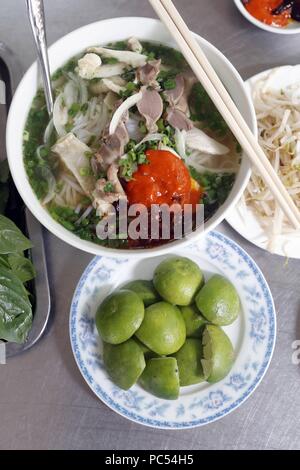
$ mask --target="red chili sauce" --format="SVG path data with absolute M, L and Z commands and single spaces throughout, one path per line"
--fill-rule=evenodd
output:
M 254 17 L 260 21 L 264 23 L 272 26 L 283 27 L 287 26 L 291 18 L 291 8 L 288 9 L 277 15 L 272 14 L 272 11 L 279 6 L 282 2 L 279 0 L 249 0 L 245 5 L 245 7 L 250 14 Z
M 158 150 L 146 150 L 147 164 L 139 165 L 138 170 L 135 172 L 131 181 L 126 184 L 126 191 L 129 205 L 136 204 L 142 204 L 148 208 L 149 212 L 149 222 L 151 225 L 151 218 L 150 213 L 151 205 L 159 205 L 166 204 L 170 206 L 174 204 L 178 204 L 183 207 L 186 204 L 192 204 L 194 214 L 196 209 L 196 205 L 200 203 L 203 195 L 203 190 L 196 181 L 192 179 L 188 169 L 182 160 L 172 153 L 168 151 Z M 129 247 L 134 248 L 155 247 L 167 242 L 160 239 L 151 239 L 149 230 L 149 240 L 133 240 L 129 239 Z M 171 226 L 171 236 L 169 241 L 173 240 L 173 231 Z
M 134 174 L 132 180 L 127 184 L 126 189 L 129 204 L 143 204 L 150 209 L 152 204 L 156 204 L 160 205 L 165 204 L 171 205 L 176 203 L 182 206 L 185 204 L 195 204 L 199 203 L 203 193 L 200 187 L 192 180 L 189 172 L 184 162 L 169 151 L 159 150 L 147 150 L 146 153 L 148 163 L 140 165 L 138 169 Z

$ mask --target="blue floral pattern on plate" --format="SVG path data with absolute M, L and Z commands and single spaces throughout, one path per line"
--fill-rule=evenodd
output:
M 109 292 L 129 280 L 142 277 L 139 273 L 143 273 L 143 278 L 151 278 L 155 267 L 164 257 L 141 260 L 135 258 L 124 260 L 111 257 L 97 257 L 93 259 L 84 272 L 76 289 L 72 302 L 70 316 L 70 335 L 73 352 L 78 366 L 83 376 L 96 395 L 111 408 L 123 416 L 144 425 L 160 428 L 173 429 L 181 429 L 204 425 L 223 417 L 241 405 L 255 389 L 262 379 L 270 363 L 275 344 L 276 328 L 276 320 L 273 300 L 268 286 L 260 270 L 247 253 L 234 242 L 218 232 L 211 232 L 196 243 L 186 247 L 178 254 L 189 257 L 198 263 L 208 278 L 214 271 L 223 274 L 234 283 L 240 295 L 242 307 L 240 318 L 235 324 L 225 329 L 232 340 L 236 350 L 236 359 L 231 372 L 223 381 L 217 384 L 202 384 L 195 386 L 182 388 L 181 395 L 177 401 L 168 402 L 154 397 L 145 391 L 138 384 L 126 392 L 115 386 L 108 377 L 103 366 L 101 341 L 97 333 L 94 321 L 97 307 Z

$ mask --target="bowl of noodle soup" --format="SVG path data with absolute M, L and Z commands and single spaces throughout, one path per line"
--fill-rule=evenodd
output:
M 36 62 L 31 66 L 20 83 L 11 106 L 7 128 L 7 149 L 10 168 L 15 183 L 26 205 L 43 225 L 62 240 L 89 253 L 146 256 L 161 254 L 188 243 L 215 227 L 225 218 L 228 210 L 238 201 L 248 182 L 250 175 L 250 165 L 239 146 L 165 29 L 159 21 L 145 18 L 116 18 L 88 25 L 65 36 L 50 47 L 49 52 L 55 101 L 53 117 L 47 115 Z M 118 216 L 122 205 L 143 204 L 148 210 L 151 204 L 170 204 L 174 202 L 180 206 L 204 204 L 204 229 L 195 229 L 186 237 L 179 239 L 157 240 L 149 237 L 138 243 L 119 234 L 112 240 L 103 240 L 100 235 L 102 222 L 115 210 Z M 196 37 L 254 133 L 256 128 L 254 109 L 240 77 L 232 65 L 216 48 L 200 37 Z

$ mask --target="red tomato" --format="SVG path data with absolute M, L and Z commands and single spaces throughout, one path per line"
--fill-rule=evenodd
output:
M 135 172 L 131 181 L 127 183 L 126 191 L 127 193 L 129 204 L 143 204 L 150 209 L 152 204 L 167 204 L 170 206 L 175 203 L 182 205 L 189 203 L 191 194 L 191 178 L 188 170 L 183 161 L 170 152 L 162 150 L 147 150 L 146 153 L 148 163 L 140 165 L 137 171 Z

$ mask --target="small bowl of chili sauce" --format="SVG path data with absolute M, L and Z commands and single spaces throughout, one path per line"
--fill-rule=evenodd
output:
M 233 0 L 239 10 L 246 19 L 256 26 L 267 31 L 279 34 L 296 34 L 300 33 L 300 0 Z

